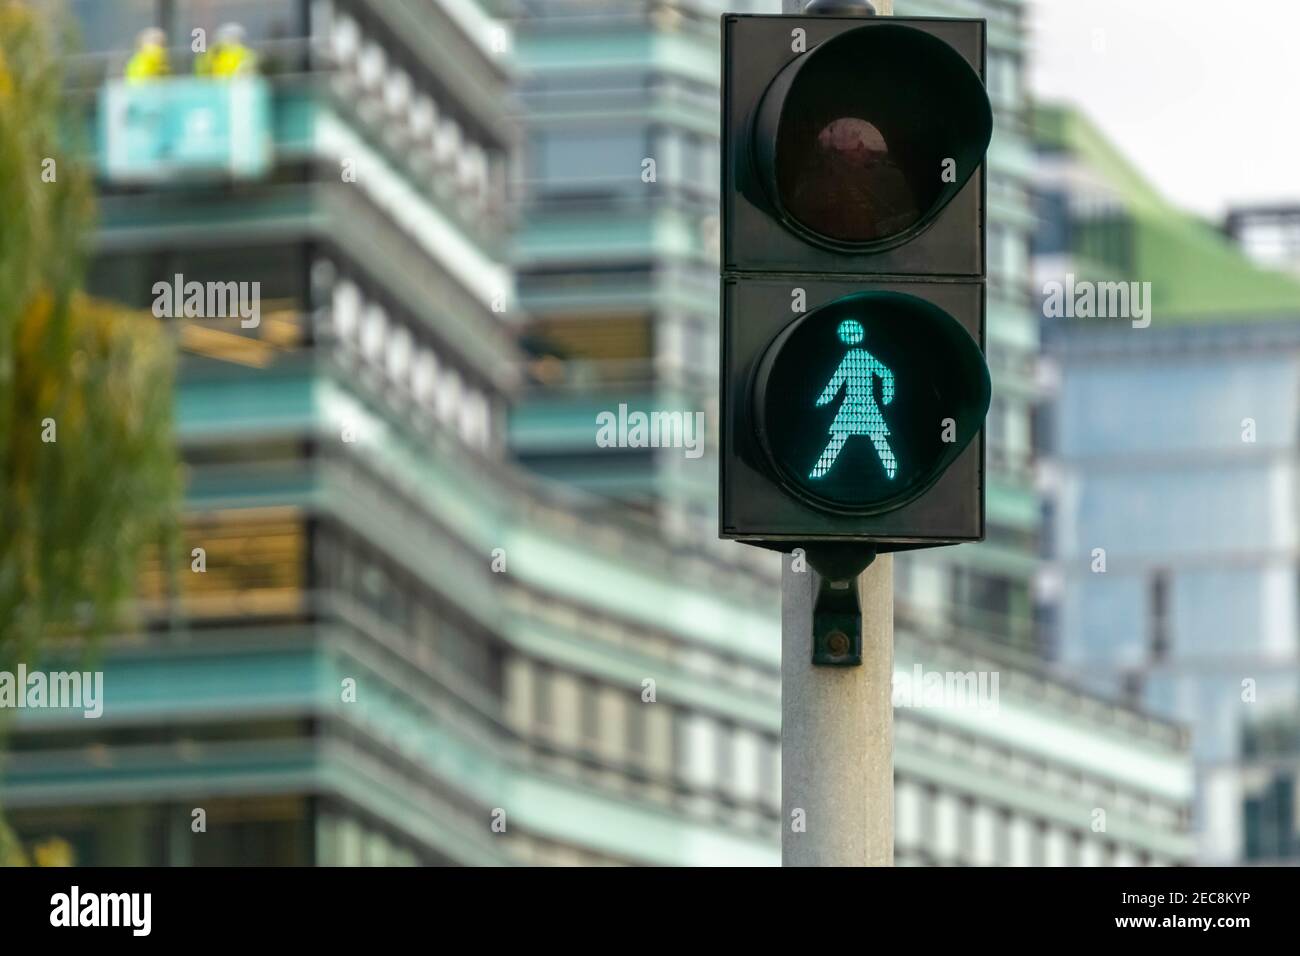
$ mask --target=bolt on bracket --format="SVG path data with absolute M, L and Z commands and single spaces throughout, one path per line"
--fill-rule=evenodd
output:
M 858 576 L 875 559 L 875 551 L 871 549 L 850 554 L 822 551 L 809 548 L 807 552 L 809 563 L 818 574 L 817 590 L 812 608 L 812 664 L 819 666 L 860 666 L 862 662 L 862 615 L 859 601 Z

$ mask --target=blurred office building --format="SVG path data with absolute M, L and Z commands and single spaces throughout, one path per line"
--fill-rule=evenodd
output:
M 104 644 L 105 711 L 95 722 L 57 711 L 22 712 L 6 763 L 3 796 L 8 818 L 25 841 L 65 839 L 78 863 L 560 864 L 564 863 L 763 864 L 778 860 L 779 742 L 777 603 L 771 589 L 662 542 L 653 516 L 596 512 L 585 490 L 539 481 L 508 461 L 505 420 L 524 369 L 506 244 L 506 168 L 514 152 L 509 8 L 466 1 L 96 3 L 74 4 L 88 49 L 68 63 L 98 167 L 100 223 L 90 289 L 170 322 L 183 350 L 175 410 L 188 473 L 183 557 L 174 583 L 156 566 L 145 576 L 142 629 Z M 220 79 L 192 76 L 192 30 L 241 20 L 262 75 Z M 171 75 L 127 84 L 121 78 L 138 31 L 155 23 L 169 30 Z M 192 282 L 223 293 L 226 309 L 169 316 Z M 258 314 L 231 308 L 255 289 Z
M 1300 859 L 1300 660 L 1298 654 L 1300 427 L 1300 281 L 1254 263 L 1211 225 L 1171 208 L 1090 122 L 1070 108 L 1044 107 L 1038 114 L 1041 228 L 1035 252 L 1037 282 L 1048 298 L 1062 289 L 1080 305 L 1091 283 L 1116 283 L 1095 298 L 1131 300 L 1125 314 L 1103 319 L 1080 307 L 1070 319 L 1045 301 L 1044 331 L 1054 398 L 1043 420 L 1051 449 L 1047 476 L 1047 550 L 1054 564 L 1044 578 L 1044 599 L 1054 620 L 1055 659 L 1060 670 L 1100 690 L 1124 693 L 1134 705 L 1191 724 L 1197 765 L 1200 856 L 1205 863 L 1279 863 Z
M 175 412 L 188 473 L 182 561 L 173 579 L 159 563 L 145 575 L 140 628 L 103 644 L 104 716 L 25 710 L 14 725 L 0 798 L 23 840 L 65 839 L 80 864 L 770 864 L 780 861 L 780 622 L 775 556 L 716 541 L 716 224 L 718 3 L 428 0 L 94 0 L 74 4 L 88 48 L 68 64 L 98 168 L 100 218 L 90 291 L 163 316 L 183 349 Z M 1027 476 L 1034 328 L 1021 260 L 1028 228 L 1023 115 L 1011 110 L 995 138 L 990 197 L 993 272 L 989 335 L 1003 407 L 991 438 L 990 543 L 901 560 L 897 674 L 910 687 L 897 721 L 899 863 L 1169 864 L 1187 861 L 1191 776 L 1182 729 L 1051 680 L 1033 658 L 1028 597 L 1038 506 Z M 620 407 L 706 412 L 706 453 L 598 447 L 595 415 Z M 240 20 L 261 74 L 223 79 L 191 76 L 193 34 Z M 138 31 L 156 24 L 170 37 L 172 76 L 127 85 L 120 78 Z M 1019 103 L 1020 6 L 992 3 L 998 46 L 1006 101 Z M 191 281 L 239 301 L 256 289 L 257 310 L 160 308 L 160 295 L 187 301 Z M 899 12 L 980 13 L 971 3 Z M 644 182 L 645 159 L 657 159 L 657 182 Z

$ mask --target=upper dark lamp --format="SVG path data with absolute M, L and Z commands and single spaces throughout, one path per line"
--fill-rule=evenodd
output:
M 953 47 L 928 33 L 906 26 L 876 21 L 829 39 L 786 65 L 767 88 L 754 118 L 753 159 L 763 189 L 786 227 L 820 245 L 846 251 L 872 252 L 905 243 L 929 226 L 980 166 L 992 136 L 992 109 L 980 76 Z

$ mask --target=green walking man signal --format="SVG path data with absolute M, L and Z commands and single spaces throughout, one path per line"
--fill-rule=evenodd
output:
M 892 371 L 863 349 L 855 347 L 863 341 L 864 331 L 861 323 L 853 319 L 847 319 L 839 324 L 838 338 L 851 347 L 815 404 L 819 407 L 829 404 L 844 387 L 846 394 L 830 429 L 831 440 L 819 458 L 810 475 L 811 480 L 820 478 L 832 468 L 848 438 L 855 435 L 869 435 L 889 479 L 894 479 L 897 463 L 888 442 L 889 428 L 874 397 L 874 382 L 877 377 L 882 381 L 882 404 L 889 405 L 894 398 L 894 379 Z

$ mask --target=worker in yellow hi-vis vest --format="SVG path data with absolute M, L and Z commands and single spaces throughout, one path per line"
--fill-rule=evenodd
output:
M 169 75 L 171 71 L 166 44 L 166 34 L 159 28 L 149 28 L 140 32 L 137 38 L 136 50 L 126 65 L 125 77 L 129 83 L 141 83 Z
M 245 30 L 240 24 L 226 23 L 218 29 L 212 47 L 198 57 L 195 63 L 195 75 L 224 78 L 256 74 L 256 54 L 245 43 Z

